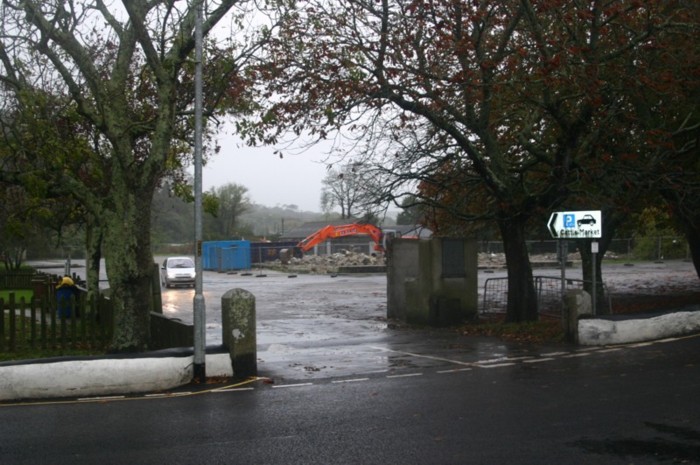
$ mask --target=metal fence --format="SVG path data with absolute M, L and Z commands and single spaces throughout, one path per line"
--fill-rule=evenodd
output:
M 300 249 L 296 247 L 297 243 L 292 241 L 285 242 L 265 243 L 251 243 L 251 260 L 252 264 L 260 264 L 280 260 L 282 251 L 288 251 L 296 257 L 300 259 L 303 255 Z
M 376 254 L 375 246 L 376 244 L 370 240 L 343 240 L 343 241 L 335 239 L 336 240 L 328 240 L 318 245 L 306 253 L 308 255 L 330 255 L 338 253 L 343 253 L 349 251 L 356 253 L 361 253 L 369 255 Z
M 534 281 L 537 298 L 538 314 L 554 317 L 561 317 L 563 305 L 562 282 L 561 277 L 535 276 Z M 484 282 L 483 303 L 479 311 L 483 314 L 502 313 L 506 312 L 508 297 L 508 277 L 490 278 Z M 586 281 L 578 279 L 565 279 L 564 292 L 584 288 Z M 601 300 L 607 303 L 609 313 L 611 309 L 610 297 L 604 283 L 604 294 Z
M 617 256 L 621 258 L 650 260 L 677 259 L 689 258 L 689 249 L 685 238 L 677 236 L 659 236 L 655 237 L 635 238 L 622 238 L 612 240 L 606 254 Z M 526 241 L 530 255 L 545 254 L 557 254 L 557 240 L 542 240 L 540 241 Z M 479 242 L 479 253 L 503 253 L 503 242 L 487 240 Z M 568 241 L 572 244 L 569 248 L 570 253 L 575 251 L 575 241 Z

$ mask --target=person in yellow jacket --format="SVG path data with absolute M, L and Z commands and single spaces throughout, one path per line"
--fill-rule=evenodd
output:
M 74 281 L 68 276 L 64 276 L 59 282 L 56 287 L 55 298 L 56 296 L 57 311 L 59 318 L 70 318 L 73 314 L 73 312 L 76 308 L 76 304 L 78 299 L 79 293 L 78 289 L 75 285 Z

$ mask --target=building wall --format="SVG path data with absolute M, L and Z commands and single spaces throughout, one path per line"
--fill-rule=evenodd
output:
M 426 324 L 440 326 L 455 324 L 475 316 L 477 312 L 478 299 L 477 262 L 477 246 L 475 240 L 469 239 L 434 238 L 429 240 L 395 239 L 390 245 L 387 272 L 387 317 L 414 324 Z

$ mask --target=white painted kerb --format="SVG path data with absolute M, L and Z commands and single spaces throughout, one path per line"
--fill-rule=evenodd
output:
M 0 367 L 0 400 L 96 396 L 150 392 L 170 389 L 187 384 L 192 380 L 193 357 L 182 357 L 117 359 L 85 360 L 8 366 Z M 212 354 L 206 356 L 207 376 L 232 376 L 230 354 Z
M 646 341 L 688 334 L 700 331 L 700 311 L 684 311 L 643 319 L 635 319 L 615 321 L 600 319 L 581 319 L 578 323 L 578 336 L 580 345 L 599 345 L 622 344 Z

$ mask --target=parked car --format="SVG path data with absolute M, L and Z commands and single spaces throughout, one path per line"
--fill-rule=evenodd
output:
M 196 274 L 194 261 L 188 257 L 169 257 L 164 260 L 161 269 L 161 283 L 164 287 L 168 288 L 172 286 L 187 286 L 194 287 Z

